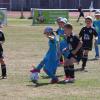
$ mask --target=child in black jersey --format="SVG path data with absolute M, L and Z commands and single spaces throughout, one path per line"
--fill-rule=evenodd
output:
M 81 50 L 82 44 L 79 38 L 73 34 L 73 28 L 71 24 L 66 24 L 64 27 L 64 31 L 66 40 L 68 45 L 69 45 L 69 50 L 70 52 L 66 59 L 65 58 L 64 68 L 66 79 L 65 80 L 66 84 L 68 82 L 69 83 L 70 82 L 74 82 L 75 78 L 74 71 L 75 73 L 74 67 L 74 63 L 77 63 L 81 60 L 82 56 L 82 48 Z
M 6 70 L 6 66 L 3 55 L 3 49 L 2 44 L 4 43 L 5 39 L 4 34 L 1 29 L 2 27 L 1 23 L 0 25 L 0 57 L 1 69 L 2 74 L 1 77 L 3 79 L 7 78 Z
M 82 62 L 82 66 L 81 70 L 83 71 L 85 69 L 88 58 L 88 54 L 91 49 L 92 51 L 93 37 L 94 35 L 96 40 L 97 38 L 98 40 L 98 36 L 96 31 L 92 26 L 93 21 L 91 16 L 87 16 L 85 19 L 86 26 L 82 28 L 79 34 L 79 36 L 81 39 L 83 43 L 82 47 L 83 49 L 83 56 L 82 60 L 83 64 Z

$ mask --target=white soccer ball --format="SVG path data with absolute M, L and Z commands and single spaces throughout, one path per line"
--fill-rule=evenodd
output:
M 80 25 L 83 25 L 82 21 L 81 23 L 80 21 Z
M 34 72 L 36 73 L 32 73 L 30 76 L 31 81 L 38 81 L 39 77 L 39 76 L 38 72 Z

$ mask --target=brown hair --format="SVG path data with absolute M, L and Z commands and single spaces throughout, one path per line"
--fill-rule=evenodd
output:
M 73 26 L 69 23 L 67 24 L 65 24 L 64 28 L 73 29 Z

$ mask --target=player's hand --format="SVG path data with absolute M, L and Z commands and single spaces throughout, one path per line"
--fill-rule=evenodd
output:
M 68 50 L 68 48 L 64 48 L 63 51 L 64 52 Z
M 3 44 L 2 40 L 1 42 L 0 40 L 0 44 Z
M 98 39 L 98 37 L 95 37 L 96 42 Z
M 54 40 L 54 36 L 48 36 L 49 39 Z
M 73 50 L 71 53 L 74 55 L 77 53 L 76 50 Z

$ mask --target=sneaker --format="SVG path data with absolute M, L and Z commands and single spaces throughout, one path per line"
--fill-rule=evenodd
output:
M 69 83 L 74 83 L 75 82 L 75 78 L 69 78 Z
M 56 79 L 52 79 L 50 83 L 53 84 L 60 82 L 59 81 L 57 77 Z
M 65 63 L 62 61 L 60 61 L 60 64 L 63 65 Z
M 100 57 L 99 56 L 95 56 L 95 59 L 98 60 L 100 59 Z
M 1 76 L 1 79 L 7 79 L 7 76 Z
M 67 78 L 64 80 L 65 83 L 69 83 L 70 79 L 71 78 Z
M 39 74 L 40 71 L 34 68 L 31 70 L 29 71 L 33 73 L 38 72 Z
M 81 68 L 80 71 L 88 72 L 89 71 L 84 68 Z

